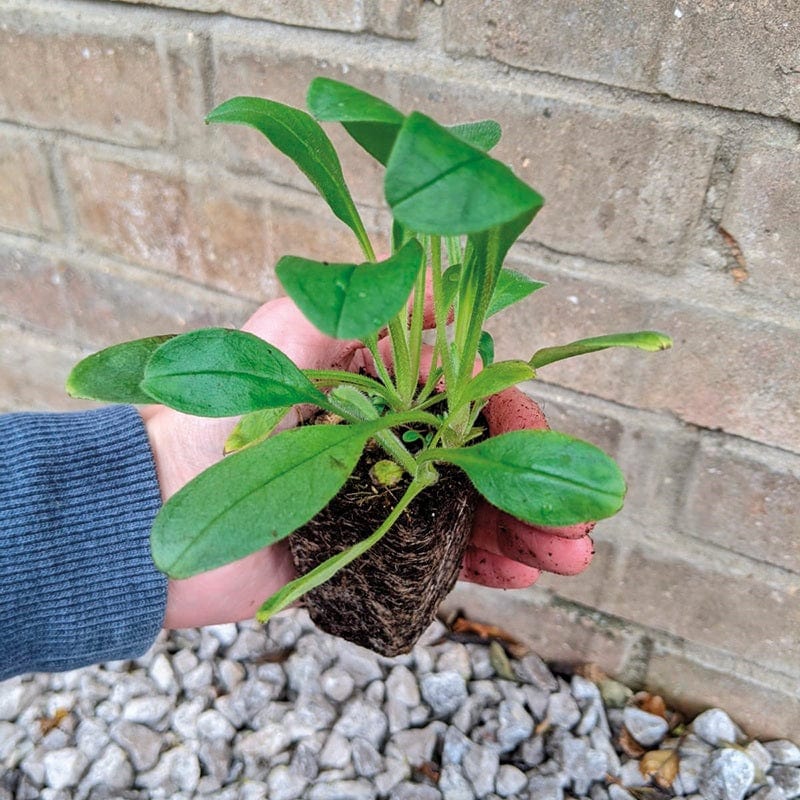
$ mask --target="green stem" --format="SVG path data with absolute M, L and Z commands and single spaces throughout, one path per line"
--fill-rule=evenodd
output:
M 310 370 L 302 370 L 306 376 L 319 388 L 331 388 L 343 384 L 348 384 L 384 398 L 396 411 L 401 407 L 402 402 L 398 394 L 394 392 L 393 387 L 385 385 L 381 382 L 367 376 L 340 370 Z
M 456 374 L 447 337 L 447 316 L 449 310 L 446 306 L 442 277 L 441 242 L 440 237 L 431 237 L 431 270 L 434 310 L 436 325 L 436 339 L 438 351 L 445 377 L 445 384 L 448 390 L 455 385 Z
M 403 405 L 394 383 L 384 363 L 378 348 L 378 342 L 377 335 L 371 335 L 365 339 L 365 344 L 372 356 L 376 372 L 381 381 L 388 388 L 390 388 L 393 393 L 400 401 L 399 405 Z
M 415 388 L 419 385 L 420 375 L 422 344 L 424 328 L 425 299 L 427 264 L 423 262 L 423 267 L 419 271 L 416 282 L 409 329 L 409 354 L 412 380 L 410 385 Z M 423 251 L 427 254 L 427 237 L 422 237 Z
M 373 534 L 344 551 L 331 557 L 305 575 L 289 583 L 263 603 L 256 615 L 257 620 L 263 623 L 273 615 L 297 600 L 307 592 L 327 581 L 340 570 L 369 550 L 388 532 L 415 497 L 436 480 L 435 470 L 425 468 L 410 484 L 394 508 L 377 530 Z

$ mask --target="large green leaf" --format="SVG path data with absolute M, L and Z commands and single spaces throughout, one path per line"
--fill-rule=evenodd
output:
M 523 299 L 539 289 L 543 288 L 546 284 L 532 279 L 520 272 L 505 267 L 499 274 L 489 308 L 486 314 L 486 319 L 491 316 Z
M 504 224 L 525 214 L 531 214 L 542 205 L 542 199 L 534 190 L 514 175 L 508 167 L 467 143 L 425 115 L 415 112 L 407 117 L 399 133 L 388 162 L 385 180 L 385 194 L 395 216 L 401 223 L 418 232 L 447 236 L 474 233 Z
M 104 349 L 81 360 L 72 370 L 66 381 L 66 388 L 69 396 L 107 402 L 141 404 L 153 403 L 154 399 L 139 386 L 144 374 L 145 365 L 156 350 L 173 336 L 165 335 L 134 340 Z
M 173 338 L 154 353 L 146 366 L 142 389 L 157 401 L 183 412 L 200 416 L 219 417 L 238 415 L 261 409 L 289 406 L 298 403 L 325 404 L 325 397 L 295 365 L 278 349 L 250 333 L 222 328 L 206 328 Z
M 355 141 L 382 164 L 386 164 L 397 134 L 404 119 L 404 115 L 388 103 L 364 91 L 342 82 L 319 76 L 310 84 L 307 95 L 307 103 L 309 110 L 315 118 L 321 121 L 339 121 Z
M 349 264 L 330 264 L 292 256 L 282 257 L 276 267 L 276 273 L 284 288 L 307 318 L 323 333 L 339 339 L 362 339 L 380 330 L 403 308 L 409 297 L 423 261 L 423 251 L 418 241 L 413 238 L 387 260 L 377 263 Z
M 464 470 L 477 489 L 490 503 L 515 517 L 536 525 L 562 526 L 609 517 L 621 509 L 625 493 L 624 478 L 613 459 L 593 445 L 555 431 L 521 430 L 496 436 L 466 448 L 431 452 L 431 457 L 452 463 Z
M 290 430 L 228 457 L 195 478 L 169 500 L 157 516 L 151 534 L 152 554 L 158 568 L 174 578 L 184 578 L 227 564 L 283 539 L 322 509 L 340 489 L 354 468 L 375 425 L 317 425 Z
M 579 340 L 565 345 L 546 348 L 541 349 L 534 354 L 529 363 L 535 369 L 557 361 L 614 347 L 625 347 L 641 349 L 646 351 L 653 352 L 668 349 L 672 346 L 672 339 L 665 334 L 653 331 L 641 331 L 635 332 L 611 334 Z
M 226 455 L 260 443 L 272 435 L 275 430 L 292 407 L 279 407 L 254 411 L 244 415 L 239 421 L 225 442 L 224 451 Z
M 265 135 L 275 147 L 290 158 L 310 180 L 328 204 L 335 215 L 351 228 L 363 244 L 367 237 L 364 227 L 344 179 L 339 159 L 331 142 L 319 124 L 307 112 L 270 100 L 252 97 L 235 97 L 223 103 L 210 112 L 206 118 L 207 124 L 220 122 L 245 125 L 255 128 Z

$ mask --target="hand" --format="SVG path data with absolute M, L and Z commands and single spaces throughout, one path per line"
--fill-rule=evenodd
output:
M 532 528 L 482 502 L 476 515 L 472 543 L 463 563 L 461 579 L 504 588 L 518 588 L 532 584 L 543 570 L 572 575 L 588 565 L 593 547 L 588 536 L 591 524 L 561 529 Z M 287 543 L 281 542 L 223 567 L 183 580 L 169 580 L 165 628 L 193 627 L 252 618 L 261 602 L 296 576 Z M 237 420 L 192 417 L 158 405 L 142 410 L 154 454 L 163 500 L 167 500 L 188 481 L 221 459 L 224 444 Z M 372 370 L 372 355 L 357 342 L 336 340 L 324 335 L 308 322 L 288 297 L 265 303 L 242 328 L 276 345 L 302 369 L 332 368 L 353 371 Z M 491 435 L 519 428 L 542 428 L 547 426 L 541 410 L 520 391 L 508 390 L 490 401 L 485 411 Z M 281 426 L 288 427 L 299 422 L 299 413 L 293 410 Z

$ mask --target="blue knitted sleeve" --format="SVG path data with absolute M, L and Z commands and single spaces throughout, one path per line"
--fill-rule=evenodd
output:
M 153 458 L 142 419 L 131 406 L 115 406 L 86 412 L 57 414 L 20 413 L 0 416 L 0 680 L 25 672 L 67 670 L 101 661 L 138 657 L 149 648 L 162 626 L 166 603 L 166 578 L 154 568 L 149 549 L 149 531 L 161 502 Z

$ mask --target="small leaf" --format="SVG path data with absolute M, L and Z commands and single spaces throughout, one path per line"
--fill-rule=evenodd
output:
M 656 750 L 647 752 L 643 755 L 639 764 L 640 771 L 643 777 L 653 779 L 656 784 L 663 789 L 670 789 L 678 775 L 680 764 L 679 753 L 675 750 Z
M 653 331 L 641 331 L 637 332 L 612 334 L 579 340 L 562 346 L 544 348 L 536 352 L 529 362 L 534 369 L 557 361 L 614 347 L 625 347 L 636 348 L 652 352 L 669 349 L 672 345 L 672 339 L 665 334 Z
M 73 397 L 109 402 L 139 404 L 149 404 L 156 401 L 140 387 L 146 364 L 154 352 L 173 336 L 165 335 L 135 340 L 109 347 L 83 359 L 74 367 L 67 378 L 66 387 L 68 394 Z
M 472 146 L 486 152 L 490 150 L 500 141 L 502 133 L 500 124 L 493 120 L 488 119 L 448 126 L 447 129 L 456 136 Z
M 379 263 L 347 264 L 329 264 L 292 256 L 282 257 L 276 267 L 276 273 L 287 293 L 311 322 L 326 335 L 342 339 L 362 339 L 380 330 L 403 308 L 409 297 L 422 264 L 423 253 L 420 243 L 413 238 L 387 260 Z
M 524 361 L 502 361 L 486 367 L 473 378 L 464 390 L 464 395 L 458 399 L 462 402 L 470 402 L 486 398 L 503 390 L 534 377 L 534 370 Z
M 319 425 L 292 429 L 228 457 L 197 476 L 168 501 L 157 516 L 151 534 L 152 553 L 157 567 L 173 578 L 184 578 L 227 564 L 283 539 L 324 507 L 342 486 L 354 468 L 374 425 Z
M 600 519 L 613 515 L 622 507 L 625 491 L 624 480 L 616 463 L 600 449 L 588 443 L 555 431 L 521 430 L 496 436 L 466 448 L 431 451 L 430 457 L 454 464 L 464 470 L 479 492 L 492 504 L 513 516 L 533 524 L 559 526 Z
M 415 112 L 408 116 L 399 133 L 387 165 L 385 180 L 385 194 L 395 216 L 401 223 L 418 232 L 440 235 L 456 235 L 474 233 L 504 224 L 540 207 L 543 201 L 535 191 L 514 175 L 510 169 L 478 149 L 467 144 L 425 115 Z
M 309 179 L 337 217 L 352 229 L 361 242 L 366 238 L 366 233 L 343 176 L 339 158 L 330 140 L 318 123 L 304 111 L 267 99 L 251 97 L 234 97 L 212 110 L 205 119 L 207 123 L 224 123 L 241 124 L 255 128 L 265 135 L 276 148 L 290 158 Z
M 485 330 L 481 332 L 478 347 L 478 354 L 481 359 L 482 364 L 484 368 L 491 366 L 494 360 L 495 349 L 493 337 Z
M 219 328 L 207 328 L 173 338 L 154 353 L 146 367 L 142 388 L 160 402 L 185 413 L 213 417 L 232 416 L 266 408 L 279 408 L 299 403 L 312 403 L 325 406 L 325 398 L 287 356 L 258 337 L 246 332 Z
M 336 387 L 329 393 L 329 399 L 339 405 L 356 417 L 363 420 L 373 420 L 379 418 L 379 412 L 372 400 L 366 395 L 351 385 L 344 384 Z
M 516 682 L 517 679 L 504 648 L 497 640 L 490 641 L 489 656 L 489 661 L 496 674 L 502 679 Z
M 344 83 L 323 77 L 318 77 L 311 82 L 307 95 L 307 103 L 309 110 L 315 118 L 321 121 L 339 121 L 355 141 L 382 164 L 386 164 L 398 132 L 404 119 L 404 115 L 388 103 L 364 91 Z
M 523 299 L 539 289 L 543 288 L 546 284 L 531 279 L 522 273 L 505 267 L 500 271 L 490 305 L 486 315 L 486 319 Z
M 244 415 L 229 436 L 224 446 L 224 454 L 229 454 L 261 442 L 270 436 L 292 407 L 288 406 L 255 411 Z

